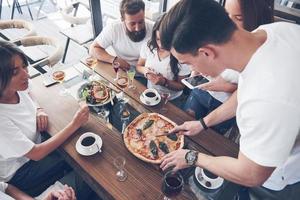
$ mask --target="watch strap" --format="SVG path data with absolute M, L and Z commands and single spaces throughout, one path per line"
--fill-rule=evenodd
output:
M 199 120 L 201 124 L 205 131 L 206 130 L 208 129 L 208 128 L 206 124 L 203 119 L 204 118 L 200 118 Z

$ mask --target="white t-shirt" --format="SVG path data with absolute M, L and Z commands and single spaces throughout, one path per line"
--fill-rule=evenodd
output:
M 152 25 L 147 22 L 145 22 L 146 30 L 146 35 L 144 39 L 142 41 L 138 42 L 134 42 L 127 36 L 126 31 L 126 27 L 124 23 L 125 22 L 117 21 L 105 26 L 101 33 L 97 36 L 96 41 L 101 47 L 105 49 L 109 47 L 110 46 L 112 46 L 117 56 L 125 60 L 131 65 L 137 66 L 136 65 L 140 54 L 140 50 L 143 43 L 148 40 L 151 35 L 152 27 Z
M 0 146 L 0 181 L 9 181 L 18 169 L 27 162 L 30 160 L 23 156 L 27 153 L 32 149 L 35 144 L 40 142 L 40 134 L 37 133 L 36 124 L 36 107 L 33 102 L 28 93 L 28 91 L 21 91 L 23 92 L 18 92 L 19 96 L 19 104 L 0 104 Z
M 145 66 L 146 67 L 153 69 L 156 73 L 159 73 L 169 80 L 173 80 L 174 76 L 174 75 L 171 70 L 170 61 L 170 56 L 167 57 L 160 60 L 159 58 L 156 50 L 153 50 L 153 54 L 147 45 L 147 42 L 145 42 L 142 47 L 141 49 L 140 56 L 141 58 L 146 59 Z M 170 92 L 170 100 L 172 100 L 178 97 L 182 94 L 183 91 L 175 91 L 159 85 L 155 85 L 150 82 L 152 81 L 148 81 L 147 83 L 147 87 L 149 88 L 162 89 Z M 178 77 L 179 76 L 185 76 L 190 74 L 190 71 L 188 66 L 183 64 L 182 65 L 178 65 L 179 69 Z
M 258 30 L 265 30 L 267 33 L 267 39 L 263 45 L 257 50 L 245 68 L 240 74 L 238 88 L 238 104 L 236 116 L 241 136 L 240 141 L 240 150 L 243 154 L 256 163 L 263 166 L 276 167 L 276 169 L 263 185 L 265 187 L 274 190 L 281 190 L 287 185 L 295 183 L 300 181 L 300 94 L 299 88 L 300 82 L 300 67 L 299 63 L 300 47 L 300 26 L 288 23 L 281 22 L 268 25 L 260 26 Z

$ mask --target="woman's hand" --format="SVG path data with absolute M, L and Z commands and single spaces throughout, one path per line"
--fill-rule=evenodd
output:
M 84 102 L 79 103 L 80 107 L 75 114 L 73 118 L 72 123 L 78 126 L 79 127 L 88 121 L 89 117 L 89 109 L 86 103 Z
M 49 194 L 48 195 L 45 200 L 76 200 L 76 198 L 74 190 L 70 187 L 66 185 L 65 184 L 65 188 L 62 190 L 53 191 Z
M 147 79 L 153 83 L 155 85 L 162 85 L 162 86 L 164 85 L 166 80 L 161 74 L 149 73 L 147 75 Z
M 200 121 L 186 121 L 188 122 L 184 122 L 182 125 L 176 126 L 167 133 L 166 133 L 167 135 L 172 133 L 176 133 L 189 136 L 193 136 L 199 134 L 203 129 L 202 125 L 201 125 Z
M 38 108 L 37 111 L 36 115 L 37 131 L 41 132 L 47 130 L 48 124 L 48 116 L 45 112 L 43 108 Z
M 207 83 L 202 84 L 197 88 L 210 91 L 222 92 L 226 92 L 230 93 L 234 92 L 237 88 L 237 85 L 229 82 L 222 78 L 222 76 L 217 76 L 216 78 Z
M 186 162 L 185 157 L 186 153 L 190 150 L 184 149 L 181 149 L 171 152 L 163 157 L 162 162 L 160 166 L 160 168 L 164 171 L 169 168 L 172 168 L 172 171 L 176 172 L 177 171 L 184 168 L 189 167 L 189 166 Z

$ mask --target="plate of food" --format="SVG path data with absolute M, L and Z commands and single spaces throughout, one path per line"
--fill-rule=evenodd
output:
M 104 84 L 99 81 L 91 81 L 91 82 L 83 84 L 78 90 L 78 98 L 81 99 L 85 99 L 88 106 L 101 106 L 105 105 L 115 98 L 115 92 L 110 88 Z
M 174 151 L 183 147 L 184 143 L 184 136 L 175 134 L 167 135 L 169 136 L 164 135 L 165 132 L 170 130 L 176 126 L 176 123 L 165 117 L 157 113 L 143 113 L 133 120 L 126 128 L 123 135 L 125 145 L 130 152 L 137 157 L 143 161 L 156 164 L 160 164 L 162 161 L 162 157 L 168 153 Z

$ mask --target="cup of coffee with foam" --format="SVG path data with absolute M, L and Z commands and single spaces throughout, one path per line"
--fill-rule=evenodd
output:
M 80 146 L 80 150 L 83 154 L 88 155 L 92 155 L 98 152 L 101 152 L 102 142 L 102 141 L 101 137 L 93 133 L 89 132 L 87 132 L 80 136 L 80 137 L 78 140 Z
M 142 95 L 144 99 L 147 104 L 152 104 L 158 101 L 159 99 L 159 93 L 157 92 L 158 91 L 152 88 L 148 88 L 150 89 L 146 89 L 142 94 Z

